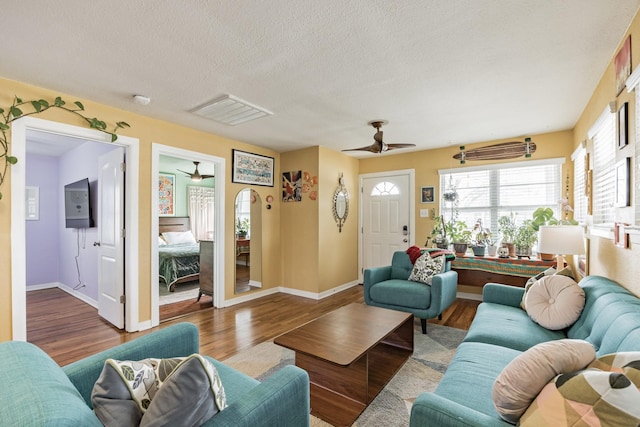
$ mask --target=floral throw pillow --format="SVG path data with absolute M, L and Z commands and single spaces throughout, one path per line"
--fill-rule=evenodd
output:
M 408 280 L 419 282 L 429 285 L 432 283 L 433 276 L 444 271 L 445 264 L 446 262 L 445 255 L 438 256 L 432 258 L 427 252 L 417 259 Z

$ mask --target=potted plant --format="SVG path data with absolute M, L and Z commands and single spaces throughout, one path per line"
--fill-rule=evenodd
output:
M 239 239 L 245 239 L 248 233 L 250 224 L 248 218 L 245 218 L 241 219 L 238 217 L 235 224 L 236 230 L 236 237 Z
M 453 244 L 455 253 L 459 255 L 463 255 L 466 253 L 468 246 L 471 242 L 472 238 L 471 230 L 469 230 L 465 222 L 460 220 L 454 220 L 456 221 L 451 221 L 445 225 L 445 229 L 449 237 Z
M 530 257 L 532 253 L 532 247 L 537 240 L 537 232 L 533 226 L 533 220 L 525 220 L 517 229 L 514 239 L 515 253 L 516 257 Z
M 498 220 L 499 233 L 501 234 L 502 238 L 502 244 L 508 247 L 509 251 L 509 256 L 515 256 L 515 248 L 514 243 L 516 234 L 518 227 L 516 223 L 516 218 L 517 214 L 511 212 L 509 216 L 505 215 L 501 216 Z
M 435 223 L 426 244 L 428 247 L 430 239 L 438 248 L 443 249 L 448 249 L 449 245 L 449 241 L 448 241 L 444 218 L 441 214 L 435 218 Z
M 485 252 L 489 245 L 491 237 L 491 233 L 490 229 L 484 227 L 483 222 L 480 217 L 476 222 L 472 231 L 472 242 L 471 247 L 475 256 L 484 256 Z
M 539 230 L 540 226 L 555 225 L 578 225 L 577 221 L 570 219 L 559 220 L 555 218 L 553 210 L 550 208 L 539 207 L 532 214 L 533 219 L 532 222 L 532 226 L 537 233 Z M 554 259 L 554 254 L 540 253 L 538 254 L 541 260 L 549 261 Z M 563 211 L 567 211 L 568 204 L 566 205 L 562 202 L 563 208 L 562 206 Z M 568 209 L 570 209 L 569 205 Z

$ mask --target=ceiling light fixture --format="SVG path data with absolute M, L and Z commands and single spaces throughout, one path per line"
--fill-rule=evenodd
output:
M 200 106 L 191 111 L 193 113 L 202 117 L 232 126 L 273 114 L 273 113 L 261 107 L 256 106 L 232 95 L 224 95 Z
M 139 105 L 147 105 L 151 102 L 151 98 L 141 95 L 133 95 L 133 102 Z

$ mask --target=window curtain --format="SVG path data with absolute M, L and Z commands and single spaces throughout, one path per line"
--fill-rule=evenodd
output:
M 214 189 L 206 187 L 188 186 L 188 209 L 192 232 L 197 241 L 214 239 Z

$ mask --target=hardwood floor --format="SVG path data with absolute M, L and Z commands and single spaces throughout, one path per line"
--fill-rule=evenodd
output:
M 27 292 L 27 339 L 47 352 L 59 365 L 65 365 L 95 353 L 182 321 L 191 322 L 198 326 L 200 333 L 200 352 L 220 360 L 224 359 L 242 350 L 268 340 L 340 307 L 355 302 L 364 303 L 363 286 L 356 286 L 319 301 L 280 293 L 222 309 L 208 308 L 170 320 L 153 329 L 134 333 L 119 331 L 98 316 L 96 309 L 57 288 Z M 468 330 L 479 301 L 457 300 L 443 313 L 442 320 L 433 319 L 429 322 Z M 414 327 L 419 330 L 420 320 L 414 320 Z

